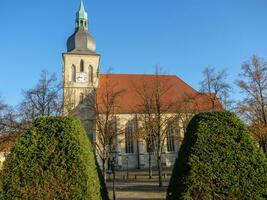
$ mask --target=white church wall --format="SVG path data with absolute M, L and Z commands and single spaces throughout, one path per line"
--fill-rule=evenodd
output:
M 134 114 L 117 114 L 116 116 L 118 129 L 122 130 L 122 133 L 118 135 L 118 149 L 117 147 L 118 152 L 117 157 L 118 165 L 118 169 L 126 169 L 127 167 L 127 161 L 128 163 L 128 168 L 130 169 L 143 168 L 148 168 L 148 152 L 145 150 L 147 149 L 144 140 L 139 139 L 139 143 L 136 138 L 134 141 L 134 149 L 133 153 L 126 153 L 125 138 L 125 131 L 127 123 L 133 120 L 135 120 L 136 115 Z M 178 154 L 178 151 L 180 147 L 180 143 L 176 141 L 175 142 L 175 151 L 171 152 L 167 152 L 167 143 L 165 140 L 165 144 L 162 156 L 162 160 L 163 166 L 164 166 L 168 167 L 173 165 Z M 152 164 L 155 168 L 156 166 L 156 160 L 154 155 L 152 152 Z M 180 133 L 181 136 L 184 133 Z M 127 160 L 128 157 L 128 162 Z

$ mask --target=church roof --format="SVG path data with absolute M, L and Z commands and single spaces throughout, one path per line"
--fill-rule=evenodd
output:
M 100 74 L 100 88 L 97 89 L 97 101 L 101 112 L 105 111 L 104 106 L 105 102 L 104 98 L 107 93 L 112 94 L 120 93 L 115 100 L 116 107 L 115 108 L 115 113 L 138 113 L 142 112 L 143 99 L 142 97 L 145 93 L 151 96 L 153 92 L 153 88 L 157 83 L 161 86 L 155 88 L 161 88 L 161 98 L 163 105 L 170 106 L 167 108 L 170 113 L 180 111 L 185 112 L 202 111 L 211 110 L 212 106 L 211 102 L 211 98 L 215 97 L 215 108 L 218 110 L 223 109 L 222 105 L 217 98 L 213 94 L 201 93 L 197 91 L 175 75 L 155 75 L 133 74 Z
M 73 35 L 71 35 L 67 41 L 67 52 L 75 54 L 75 53 L 80 54 L 96 54 L 95 50 L 96 48 L 95 42 L 94 38 L 90 35 L 86 29 L 82 28 L 77 28 Z

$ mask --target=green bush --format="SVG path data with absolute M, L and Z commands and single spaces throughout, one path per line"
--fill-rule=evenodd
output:
M 8 200 L 14 199 L 45 200 L 97 200 L 108 199 L 105 185 L 101 176 L 91 144 L 81 123 L 78 119 L 67 117 L 43 117 L 37 119 L 22 135 L 19 141 L 12 150 L 4 163 L 4 168 L 1 174 L 1 199 Z
M 209 112 L 196 115 L 189 124 L 173 170 L 167 193 L 167 200 L 192 199 L 204 200 L 215 199 L 229 199 L 242 200 L 249 199 L 254 200 L 267 198 L 267 161 L 265 155 L 257 146 L 251 137 L 246 127 L 235 114 L 227 112 Z

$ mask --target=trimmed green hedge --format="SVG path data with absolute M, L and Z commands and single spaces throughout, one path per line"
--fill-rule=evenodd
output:
M 1 199 L 9 200 L 18 199 L 41 200 L 54 199 L 61 200 L 97 200 L 108 199 L 105 185 L 98 167 L 96 161 L 92 146 L 81 123 L 78 119 L 69 117 L 40 117 L 22 135 L 19 141 L 8 156 L 4 164 L 4 168 L 1 174 Z
M 167 192 L 167 199 L 172 200 L 187 199 L 185 200 L 196 199 L 200 200 L 219 199 L 233 199 L 237 200 L 250 199 L 263 199 L 267 198 L 267 161 L 264 153 L 260 150 L 252 139 L 246 127 L 235 114 L 227 112 L 209 112 L 196 115 L 191 121 L 188 126 L 186 134 L 177 158 Z

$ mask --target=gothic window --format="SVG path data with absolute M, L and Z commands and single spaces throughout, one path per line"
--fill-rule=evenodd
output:
M 93 83 L 93 68 L 90 64 L 88 72 L 89 82 L 92 83 Z
M 84 72 L 84 62 L 85 61 L 81 60 L 80 65 L 80 72 Z
M 133 143 L 134 145 L 133 136 L 133 130 L 134 132 L 133 127 L 134 129 L 133 124 L 130 123 L 126 125 L 125 136 L 125 149 L 126 153 L 134 153 L 134 152 Z
M 175 151 L 175 145 L 174 138 L 175 130 L 173 126 L 169 126 L 167 133 L 167 148 L 168 152 L 172 152 Z
M 84 94 L 82 93 L 80 93 L 80 103 L 83 103 L 84 99 Z
M 76 69 L 75 65 L 72 65 L 71 72 L 71 81 L 75 82 L 76 80 Z

